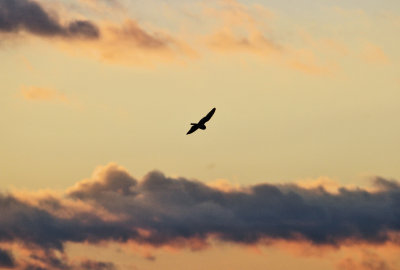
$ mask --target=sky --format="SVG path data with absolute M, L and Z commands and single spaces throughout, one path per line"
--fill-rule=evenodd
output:
M 0 269 L 34 270 L 188 269 L 266 269 L 323 269 L 390 270 L 399 268 L 400 194 L 399 140 L 400 90 L 400 2 L 393 0 L 304 1 L 274 0 L 169 1 L 90 0 L 0 0 L 0 263 Z M 186 136 L 191 123 L 199 120 L 214 107 L 218 109 L 205 129 Z

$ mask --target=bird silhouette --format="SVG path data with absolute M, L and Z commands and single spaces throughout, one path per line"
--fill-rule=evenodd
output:
M 210 112 L 197 123 L 191 123 L 192 127 L 190 129 L 187 133 L 186 135 L 190 134 L 194 132 L 198 129 L 200 129 L 205 130 L 206 128 L 205 123 L 209 121 L 215 112 L 216 110 L 216 108 L 213 108 Z

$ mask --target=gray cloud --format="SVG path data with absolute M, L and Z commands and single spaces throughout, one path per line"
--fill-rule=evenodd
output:
M 15 263 L 13 255 L 8 251 L 0 248 L 0 268 L 13 268 L 15 267 Z
M 400 189 L 397 182 L 379 178 L 375 181 L 380 189 L 376 192 L 369 192 L 363 189 L 351 190 L 341 188 L 338 194 L 331 194 L 322 188 L 307 189 L 294 185 L 281 185 L 261 184 L 249 187 L 245 190 L 226 192 L 212 188 L 200 182 L 179 178 L 175 179 L 166 177 L 161 172 L 152 172 L 139 182 L 117 169 L 109 168 L 103 180 L 78 186 L 69 193 L 70 197 L 100 205 L 112 213 L 117 213 L 126 217 L 126 222 L 136 227 L 148 230 L 152 234 L 144 240 L 157 244 L 175 240 L 181 237 L 186 238 L 198 237 L 204 240 L 209 235 L 216 235 L 220 240 L 247 243 L 254 243 L 264 238 L 294 240 L 302 238 L 316 244 L 330 244 L 335 245 L 347 240 L 380 243 L 389 240 L 389 232 L 393 231 L 397 232 L 400 228 Z M 119 172 L 122 177 L 116 177 Z
M 21 263 L 21 269 L 26 270 L 88 270 L 115 270 L 116 268 L 114 264 L 110 262 L 92 261 L 94 260 L 85 259 L 80 262 L 70 262 L 67 256 L 64 254 L 61 256 L 57 256 L 53 251 L 47 251 L 43 254 L 39 255 L 35 254 L 31 254 L 29 263 Z
M 30 264 L 26 266 L 25 265 L 24 270 L 49 270 L 49 269 L 42 267 L 38 265 L 34 265 Z
M 43 8 L 39 3 L 29 0 L 2 0 L 0 3 L 0 32 L 15 33 L 24 30 L 33 34 L 43 36 L 58 36 L 70 38 L 98 38 L 100 34 L 97 26 L 90 21 L 80 20 L 73 21 L 65 25 L 61 25 L 57 19 L 46 11 Z
M 376 191 L 370 191 L 360 188 L 353 190 L 342 188 L 335 194 L 329 193 L 323 187 L 308 189 L 295 185 L 275 185 L 264 183 L 228 192 L 213 188 L 197 181 L 183 178 L 170 178 L 159 172 L 152 172 L 139 182 L 125 171 L 114 165 L 105 167 L 93 180 L 80 182 L 66 193 L 64 198 L 48 197 L 37 200 L 36 204 L 28 204 L 11 195 L 0 196 L 0 242 L 19 242 L 29 246 L 62 250 L 66 242 L 89 242 L 110 241 L 125 242 L 129 240 L 156 246 L 196 239 L 206 242 L 209 237 L 213 237 L 221 241 L 252 244 L 264 240 L 305 240 L 315 244 L 339 245 L 357 241 L 380 244 L 393 240 L 390 233 L 400 231 L 400 188 L 398 182 L 381 178 L 376 179 Z M 66 201 L 80 203 L 113 215 L 113 218 L 105 218 L 95 211 L 73 208 Z
M 113 270 L 115 269 L 115 265 L 113 263 L 107 262 L 100 262 L 96 261 L 86 260 L 81 263 L 81 266 L 83 270 Z
M 0 211 L 2 214 L 0 217 L 0 242 L 18 242 L 30 247 L 36 246 L 46 249 L 54 249 L 63 250 L 64 243 L 68 241 L 75 242 L 82 242 L 86 241 L 93 242 L 97 242 L 103 240 L 126 241 L 127 239 L 134 238 L 136 233 L 121 222 L 104 222 L 101 218 L 90 212 L 81 212 L 73 213 L 71 217 L 65 218 L 59 217 L 51 213 L 36 206 L 32 206 L 17 199 L 11 195 L 0 196 Z M 59 211 L 74 211 L 74 209 L 65 209 L 59 202 L 47 199 L 39 203 L 42 205 L 47 205 L 51 203 L 55 208 L 58 204 Z

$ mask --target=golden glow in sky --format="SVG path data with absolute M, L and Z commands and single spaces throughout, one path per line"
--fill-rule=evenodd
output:
M 339 269 L 376 270 L 398 269 L 399 197 L 400 107 L 400 36 L 400 1 L 339 1 L 247 1 L 225 0 L 219 1 L 39 0 L 0 0 L 0 249 L 0 267 L 20 269 L 188 269 L 266 269 Z M 218 108 L 205 129 L 186 136 L 191 122 L 197 121 L 214 107 Z

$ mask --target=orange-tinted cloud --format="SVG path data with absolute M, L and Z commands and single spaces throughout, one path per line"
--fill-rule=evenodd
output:
M 371 251 L 364 251 L 362 255 L 362 257 L 360 261 L 358 261 L 353 258 L 349 257 L 344 259 L 338 263 L 338 270 L 390 270 L 394 270 L 396 269 L 389 261 L 382 258 L 375 253 Z
M 289 54 L 286 61 L 287 65 L 292 68 L 300 71 L 306 73 L 316 75 L 323 75 L 332 74 L 337 68 L 336 63 L 326 64 L 322 64 L 318 63 L 317 57 L 315 55 L 312 50 L 308 50 L 304 49 L 298 50 L 293 49 Z
M 121 5 L 120 1 L 118 0 L 79 0 L 80 2 L 93 8 L 95 8 L 99 6 L 100 5 L 106 5 L 114 7 L 120 7 Z
M 22 97 L 27 100 L 36 101 L 51 101 L 49 102 L 56 101 L 61 102 L 68 103 L 69 101 L 65 95 L 53 89 L 31 86 L 29 87 L 23 86 L 21 90 Z
M 102 23 L 102 38 L 95 41 L 86 41 L 82 40 L 71 43 L 59 42 L 59 46 L 68 52 L 82 56 L 86 56 L 98 59 L 110 63 L 114 63 L 126 65 L 152 66 L 158 63 L 171 62 L 184 63 L 186 59 L 196 57 L 196 52 L 186 43 L 164 32 L 159 31 L 151 32 L 144 29 L 134 20 L 128 19 L 121 24 L 107 23 Z
M 218 6 L 214 8 L 207 7 L 204 12 L 207 17 L 220 19 L 216 22 L 216 26 L 212 34 L 206 37 L 206 44 L 212 49 L 221 52 L 233 52 L 237 51 L 254 53 L 267 56 L 274 53 L 279 53 L 281 46 L 270 38 L 265 35 L 261 29 L 261 23 L 256 17 L 261 11 L 262 15 L 272 16 L 272 12 L 257 6 L 248 7 L 234 0 L 227 0 L 223 1 L 220 1 Z
M 286 44 L 276 38 L 268 23 L 275 15 L 262 5 L 248 5 L 242 4 L 235 0 L 224 0 L 213 3 L 204 4 L 202 9 L 194 11 L 203 22 L 210 27 L 205 27 L 201 30 L 185 35 L 176 31 L 171 33 L 163 27 L 159 28 L 146 26 L 132 18 L 126 13 L 118 17 L 117 21 L 111 22 L 104 19 L 108 17 L 100 11 L 95 22 L 86 20 L 83 15 L 79 13 L 71 17 L 80 17 L 84 19 L 76 20 L 63 18 L 64 24 L 51 17 L 44 7 L 35 2 L 28 2 L 39 7 L 41 17 L 46 18 L 43 28 L 48 29 L 56 28 L 69 33 L 68 35 L 58 34 L 52 35 L 58 37 L 88 35 L 92 32 L 90 25 L 99 33 L 93 38 L 63 38 L 53 39 L 49 41 L 70 54 L 92 58 L 108 63 L 151 67 L 161 63 L 171 62 L 180 64 L 184 64 L 200 56 L 205 56 L 211 52 L 236 54 L 241 53 L 247 53 L 265 60 L 272 61 L 278 65 L 313 75 L 325 75 L 330 74 L 338 68 L 334 63 L 324 63 L 319 55 L 314 52 L 322 48 L 342 54 L 346 54 L 346 47 L 333 39 L 325 40 L 315 40 L 309 36 L 306 48 L 296 48 L 290 44 Z M 110 9 L 115 9 L 121 6 L 119 1 L 101 0 L 79 0 L 82 5 L 110 13 Z M 30 24 L 23 22 L 16 21 L 16 27 L 6 31 L 20 33 L 24 31 L 37 36 L 50 36 L 29 29 Z M 70 17 L 67 5 L 62 17 Z
M 366 62 L 378 64 L 386 64 L 390 62 L 389 58 L 387 56 L 381 47 L 371 43 L 368 43 L 363 46 L 361 53 L 361 56 Z
M 316 39 L 303 31 L 295 34 L 295 38 L 301 40 L 305 43 L 303 47 L 297 47 L 274 38 L 274 34 L 269 25 L 265 23 L 266 18 L 273 18 L 274 14 L 267 9 L 259 5 L 254 6 L 241 4 L 234 0 L 229 0 L 225 1 L 220 1 L 221 4 L 216 8 L 207 8 L 205 14 L 214 18 L 220 18 L 212 34 L 207 35 L 205 39 L 206 43 L 211 50 L 221 53 L 248 53 L 264 59 L 271 60 L 278 65 L 282 66 L 312 75 L 328 75 L 333 73 L 338 68 L 335 62 L 324 62 L 320 55 L 326 55 L 332 52 L 342 55 L 347 54 L 347 48 L 342 44 L 332 39 Z
M 195 52 L 186 42 L 182 41 L 163 31 L 147 31 L 134 20 L 129 18 L 117 23 L 105 22 L 101 20 L 94 22 L 87 20 L 80 14 L 76 14 L 80 19 L 76 20 L 67 18 L 70 17 L 68 6 L 64 6 L 58 3 L 64 10 L 63 14 L 58 14 L 54 7 L 50 8 L 41 3 L 34 0 L 6 0 L 0 3 L 0 33 L 5 40 L 13 40 L 17 37 L 26 37 L 35 36 L 45 38 L 52 37 L 48 41 L 73 54 L 92 57 L 100 60 L 119 64 L 148 66 L 160 62 L 174 61 L 182 63 L 184 58 L 196 56 Z M 120 2 L 109 0 L 98 1 L 90 0 L 82 0 L 82 3 L 91 7 L 97 7 L 101 9 L 105 7 L 116 8 L 120 7 Z M 66 18 L 57 19 L 61 15 Z
M 241 37 L 236 35 L 230 30 L 226 29 L 216 33 L 210 36 L 208 40 L 208 44 L 215 50 L 232 52 L 237 51 L 251 52 L 253 53 L 265 55 L 276 53 L 279 51 L 279 47 L 272 41 L 268 39 L 263 35 L 259 33 L 248 36 Z

